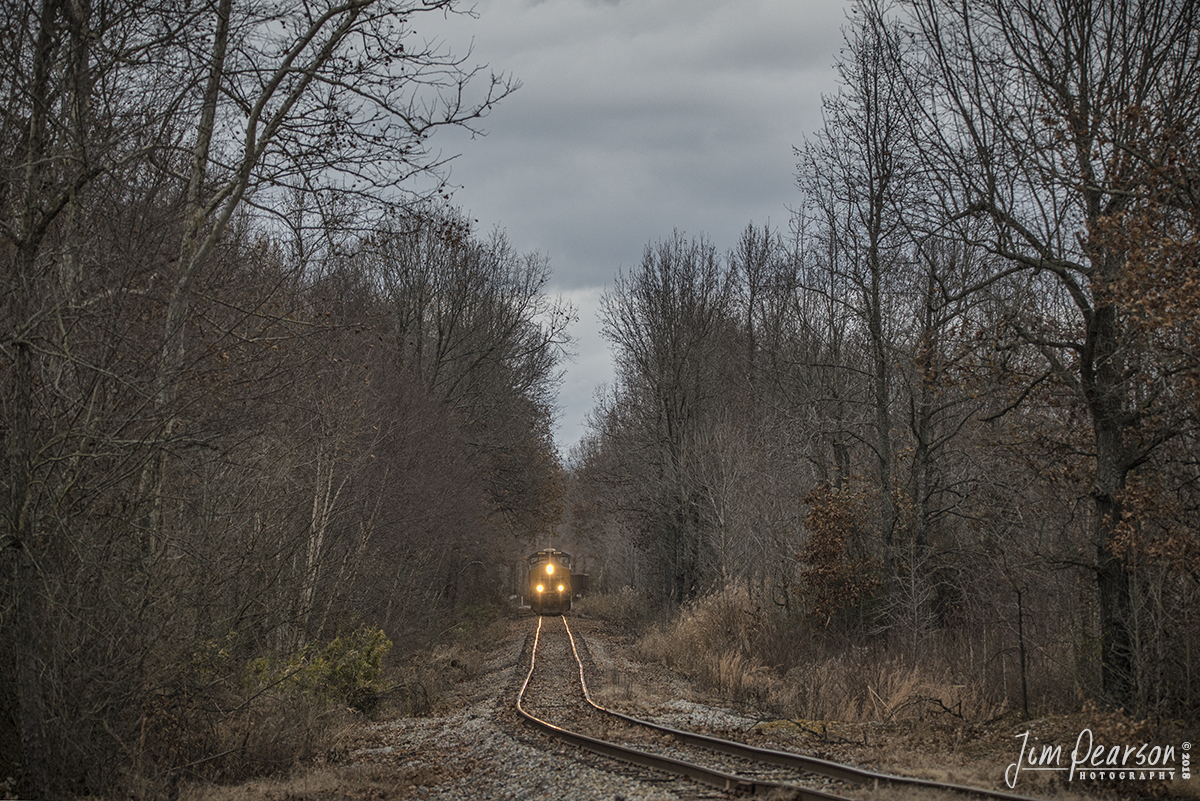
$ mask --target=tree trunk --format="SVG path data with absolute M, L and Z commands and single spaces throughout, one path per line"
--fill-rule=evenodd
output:
M 1101 663 L 1101 682 L 1103 691 L 1114 704 L 1129 706 L 1133 701 L 1135 663 L 1130 632 L 1131 596 L 1129 572 L 1124 560 L 1110 549 L 1122 514 L 1122 506 L 1119 495 L 1125 484 L 1126 468 L 1124 462 L 1121 427 L 1098 413 L 1094 419 L 1097 450 L 1096 476 L 1093 490 L 1094 538 L 1097 556 L 1097 586 L 1100 609 Z
M 43 596 L 34 552 L 38 510 L 33 477 L 37 449 L 34 435 L 35 387 L 33 347 L 37 332 L 37 303 L 43 288 L 38 285 L 36 260 L 50 219 L 40 210 L 47 159 L 51 70 L 57 47 L 56 28 L 62 7 L 53 0 L 46 0 L 41 11 L 37 47 L 34 57 L 30 115 L 22 155 L 25 161 L 23 187 L 16 225 L 19 237 L 13 252 L 7 290 L 12 293 L 12 413 L 5 447 L 9 473 L 4 548 L 15 552 L 10 588 L 15 602 L 13 650 L 21 747 L 22 792 L 32 799 L 50 796 L 50 753 L 38 648 Z
M 8 526 L 10 535 L 6 546 L 14 552 L 11 585 L 15 606 L 13 619 L 15 635 L 10 645 L 13 654 L 20 736 L 21 792 L 32 799 L 49 797 L 49 750 L 38 644 L 42 639 L 37 635 L 42 615 L 43 592 L 32 550 L 35 546 L 33 519 L 36 505 L 31 497 L 30 476 L 33 449 L 32 436 L 33 379 L 31 343 L 16 342 L 15 348 L 13 413 L 8 441 L 9 471 Z
M 1094 522 L 1094 543 L 1097 550 L 1097 586 L 1100 608 L 1101 662 L 1101 680 L 1103 692 L 1115 704 L 1128 707 L 1133 701 L 1132 692 L 1135 666 L 1130 631 L 1131 596 L 1128 570 L 1123 560 L 1111 550 L 1114 536 L 1122 517 L 1121 497 L 1130 467 L 1123 434 L 1128 424 L 1123 408 L 1123 392 L 1127 391 L 1121 347 L 1121 326 L 1116 307 L 1110 302 L 1100 302 L 1087 319 L 1087 330 L 1080 371 L 1081 386 L 1092 417 L 1096 454 L 1095 474 L 1092 491 Z M 1120 256 L 1104 249 L 1095 249 L 1091 260 L 1097 269 L 1093 298 L 1112 296 L 1108 286 L 1119 270 Z

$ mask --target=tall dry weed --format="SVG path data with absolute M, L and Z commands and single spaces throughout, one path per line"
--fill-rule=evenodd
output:
M 864 646 L 845 646 L 838 652 L 826 646 L 816 649 L 788 669 L 780 694 L 774 699 L 776 708 L 795 718 L 852 722 L 918 720 L 936 716 L 948 716 L 974 722 L 992 720 L 1006 708 L 1005 698 L 974 677 L 966 676 L 948 661 L 932 657 L 914 662 L 910 655 L 889 653 L 881 644 Z
M 705 689 L 733 703 L 752 703 L 770 714 L 799 719 L 853 722 L 887 722 L 946 715 L 968 721 L 988 721 L 1001 713 L 1007 704 L 1003 694 L 987 684 L 984 676 L 964 669 L 953 648 L 933 642 L 915 657 L 910 649 L 900 652 L 876 641 L 832 637 L 755 605 L 744 588 L 733 587 L 703 599 L 683 610 L 675 620 L 651 626 L 636 644 L 641 656 L 679 669 Z
M 722 592 L 706 597 L 684 610 L 676 621 L 651 627 L 638 642 L 638 652 L 644 657 L 679 669 L 703 687 L 735 702 L 767 702 L 776 692 L 777 675 L 755 652 L 755 642 L 763 622 L 763 614 L 751 604 L 748 593 L 742 588 L 732 587 Z
M 653 605 L 648 597 L 626 585 L 617 592 L 590 594 L 576 601 L 574 605 L 575 612 L 583 616 L 599 618 L 618 624 L 627 630 L 642 632 L 650 622 L 653 612 Z

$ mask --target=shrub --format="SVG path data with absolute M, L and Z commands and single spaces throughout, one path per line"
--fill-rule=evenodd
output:
M 810 536 L 798 558 L 803 570 L 798 590 L 806 606 L 806 615 L 827 628 L 834 619 L 857 606 L 879 588 L 880 583 L 875 574 L 877 566 L 864 552 L 863 514 L 861 493 L 848 489 L 839 490 L 829 486 L 814 488 L 803 500 L 811 508 L 805 523 Z
M 131 799 L 169 796 L 177 782 L 184 778 L 214 781 L 234 781 L 273 774 L 328 751 L 338 732 L 351 720 L 347 706 L 366 711 L 383 688 L 383 660 L 392 645 L 379 629 L 363 628 L 323 644 L 315 644 L 283 658 L 265 657 L 249 660 L 245 652 L 252 646 L 236 633 L 202 643 L 184 661 L 188 669 L 167 674 L 157 689 L 129 712 L 133 720 L 124 728 L 135 733 L 120 743 L 129 760 L 111 784 Z
M 341 703 L 360 709 L 387 688 L 382 679 L 383 661 L 393 644 L 379 628 L 363 627 L 352 633 L 332 640 L 323 647 L 313 645 L 302 649 L 278 664 L 267 658 L 256 660 L 251 667 L 254 680 L 263 688 L 277 686 L 312 695 L 324 702 Z

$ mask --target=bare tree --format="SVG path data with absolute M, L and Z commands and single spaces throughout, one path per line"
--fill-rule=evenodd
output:
M 85 655 L 113 668 L 128 656 L 144 669 L 187 650 L 183 638 L 158 637 L 208 602 L 215 584 L 200 586 L 182 574 L 202 531 L 228 526 L 256 548 L 268 540 L 236 487 L 255 463 L 247 434 L 291 363 L 274 359 L 280 342 L 309 330 L 279 294 L 296 283 L 256 235 L 250 210 L 269 214 L 284 192 L 303 192 L 344 213 L 393 210 L 411 196 L 403 182 L 439 165 L 427 139 L 439 126 L 471 126 L 515 85 L 501 77 L 473 95 L 478 70 L 413 34 L 421 14 L 454 11 L 454 2 L 383 4 L 371 0 L 321 5 L 48 2 L 5 4 L 6 35 L 0 47 L 0 89 L 7 103 L 0 121 L 0 260 L 4 262 L 0 340 L 5 458 L 0 545 L 12 559 L 2 578 L 3 631 L 18 646 L 5 653 L 17 678 L 25 792 L 36 797 L 50 796 L 66 745 L 123 748 L 119 738 L 88 737 L 139 704 L 136 675 L 124 685 L 86 680 Z M 96 703 L 80 718 L 59 711 L 78 687 L 94 687 Z M 53 625 L 84 643 L 67 659 L 68 636 L 54 636 Z M 239 544 L 240 561 L 238 581 L 253 569 Z M 94 648 L 97 632 L 105 632 L 117 646 Z M 168 598 L 188 598 L 195 606 L 171 607 Z M 265 585 L 279 573 L 265 569 L 257 574 Z
M 1092 545 L 1101 619 L 1103 690 L 1116 702 L 1131 703 L 1137 674 L 1131 628 L 1132 600 L 1128 564 L 1113 550 L 1118 526 L 1127 510 L 1123 500 L 1131 473 L 1181 431 L 1165 408 L 1173 402 L 1167 394 L 1147 388 L 1139 375 L 1165 368 L 1131 326 L 1121 282 L 1131 251 L 1105 235 L 1106 228 L 1134 208 L 1150 188 L 1154 173 L 1169 163 L 1173 143 L 1200 124 L 1200 63 L 1196 4 L 1156 2 L 1093 4 L 1065 0 L 1061 2 L 983 3 L 953 7 L 931 2 L 913 2 L 911 32 L 921 56 L 911 70 L 934 79 L 936 100 L 922 109 L 921 130 L 925 158 L 944 204 L 939 216 L 963 241 L 981 244 L 1008 264 L 1050 280 L 1067 301 L 1070 316 L 1044 328 L 1027 316 L 1011 316 L 1012 331 L 1044 360 L 1031 386 L 1052 379 L 1076 395 L 1087 410 L 1092 458 Z
M 899 27 L 885 18 L 877 3 L 863 3 L 859 9 L 859 23 L 847 31 L 847 57 L 837 64 L 842 84 L 839 94 L 825 99 L 825 128 L 814 142 L 801 151 L 800 184 L 809 204 L 820 210 L 823 235 L 827 238 L 828 270 L 837 273 L 846 294 L 837 297 L 845 312 L 859 320 L 869 352 L 870 405 L 873 429 L 870 445 L 874 452 L 879 501 L 879 532 L 884 560 L 885 592 L 892 596 L 895 582 L 894 553 L 898 522 L 895 446 L 893 351 L 900 311 L 895 302 L 896 290 L 911 268 L 904 210 L 921 187 L 914 144 L 908 134 L 908 110 L 918 95 L 899 77 L 904 63 L 904 38 Z
M 561 378 L 560 364 L 572 344 L 567 330 L 575 315 L 569 304 L 544 293 L 550 272 L 548 259 L 538 254 L 518 254 L 500 230 L 479 238 L 459 212 L 443 211 L 418 217 L 405 226 L 376 231 L 367 247 L 370 266 L 387 295 L 389 322 L 398 368 L 422 386 L 457 418 L 489 481 L 489 497 L 512 530 L 524 537 L 544 527 L 554 501 L 557 466 L 551 435 L 554 395 Z
M 616 363 L 620 383 L 615 400 L 634 414 L 611 417 L 630 437 L 627 447 L 642 453 L 637 479 L 644 488 L 638 494 L 642 525 L 654 547 L 663 570 L 665 595 L 678 602 L 696 596 L 703 588 L 705 568 L 712 565 L 704 551 L 694 483 L 689 478 L 686 453 L 688 444 L 719 404 L 732 374 L 729 367 L 743 361 L 732 353 L 732 283 L 713 246 L 704 239 L 687 241 L 678 231 L 671 239 L 646 248 L 641 267 L 630 275 L 619 277 L 602 302 L 603 335 L 616 347 Z

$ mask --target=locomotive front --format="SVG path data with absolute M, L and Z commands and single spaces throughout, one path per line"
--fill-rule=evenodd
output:
M 529 557 L 529 578 L 527 596 L 531 608 L 539 614 L 560 614 L 570 610 L 572 594 L 571 579 L 571 558 L 569 554 L 552 549 L 545 549 L 537 552 Z

